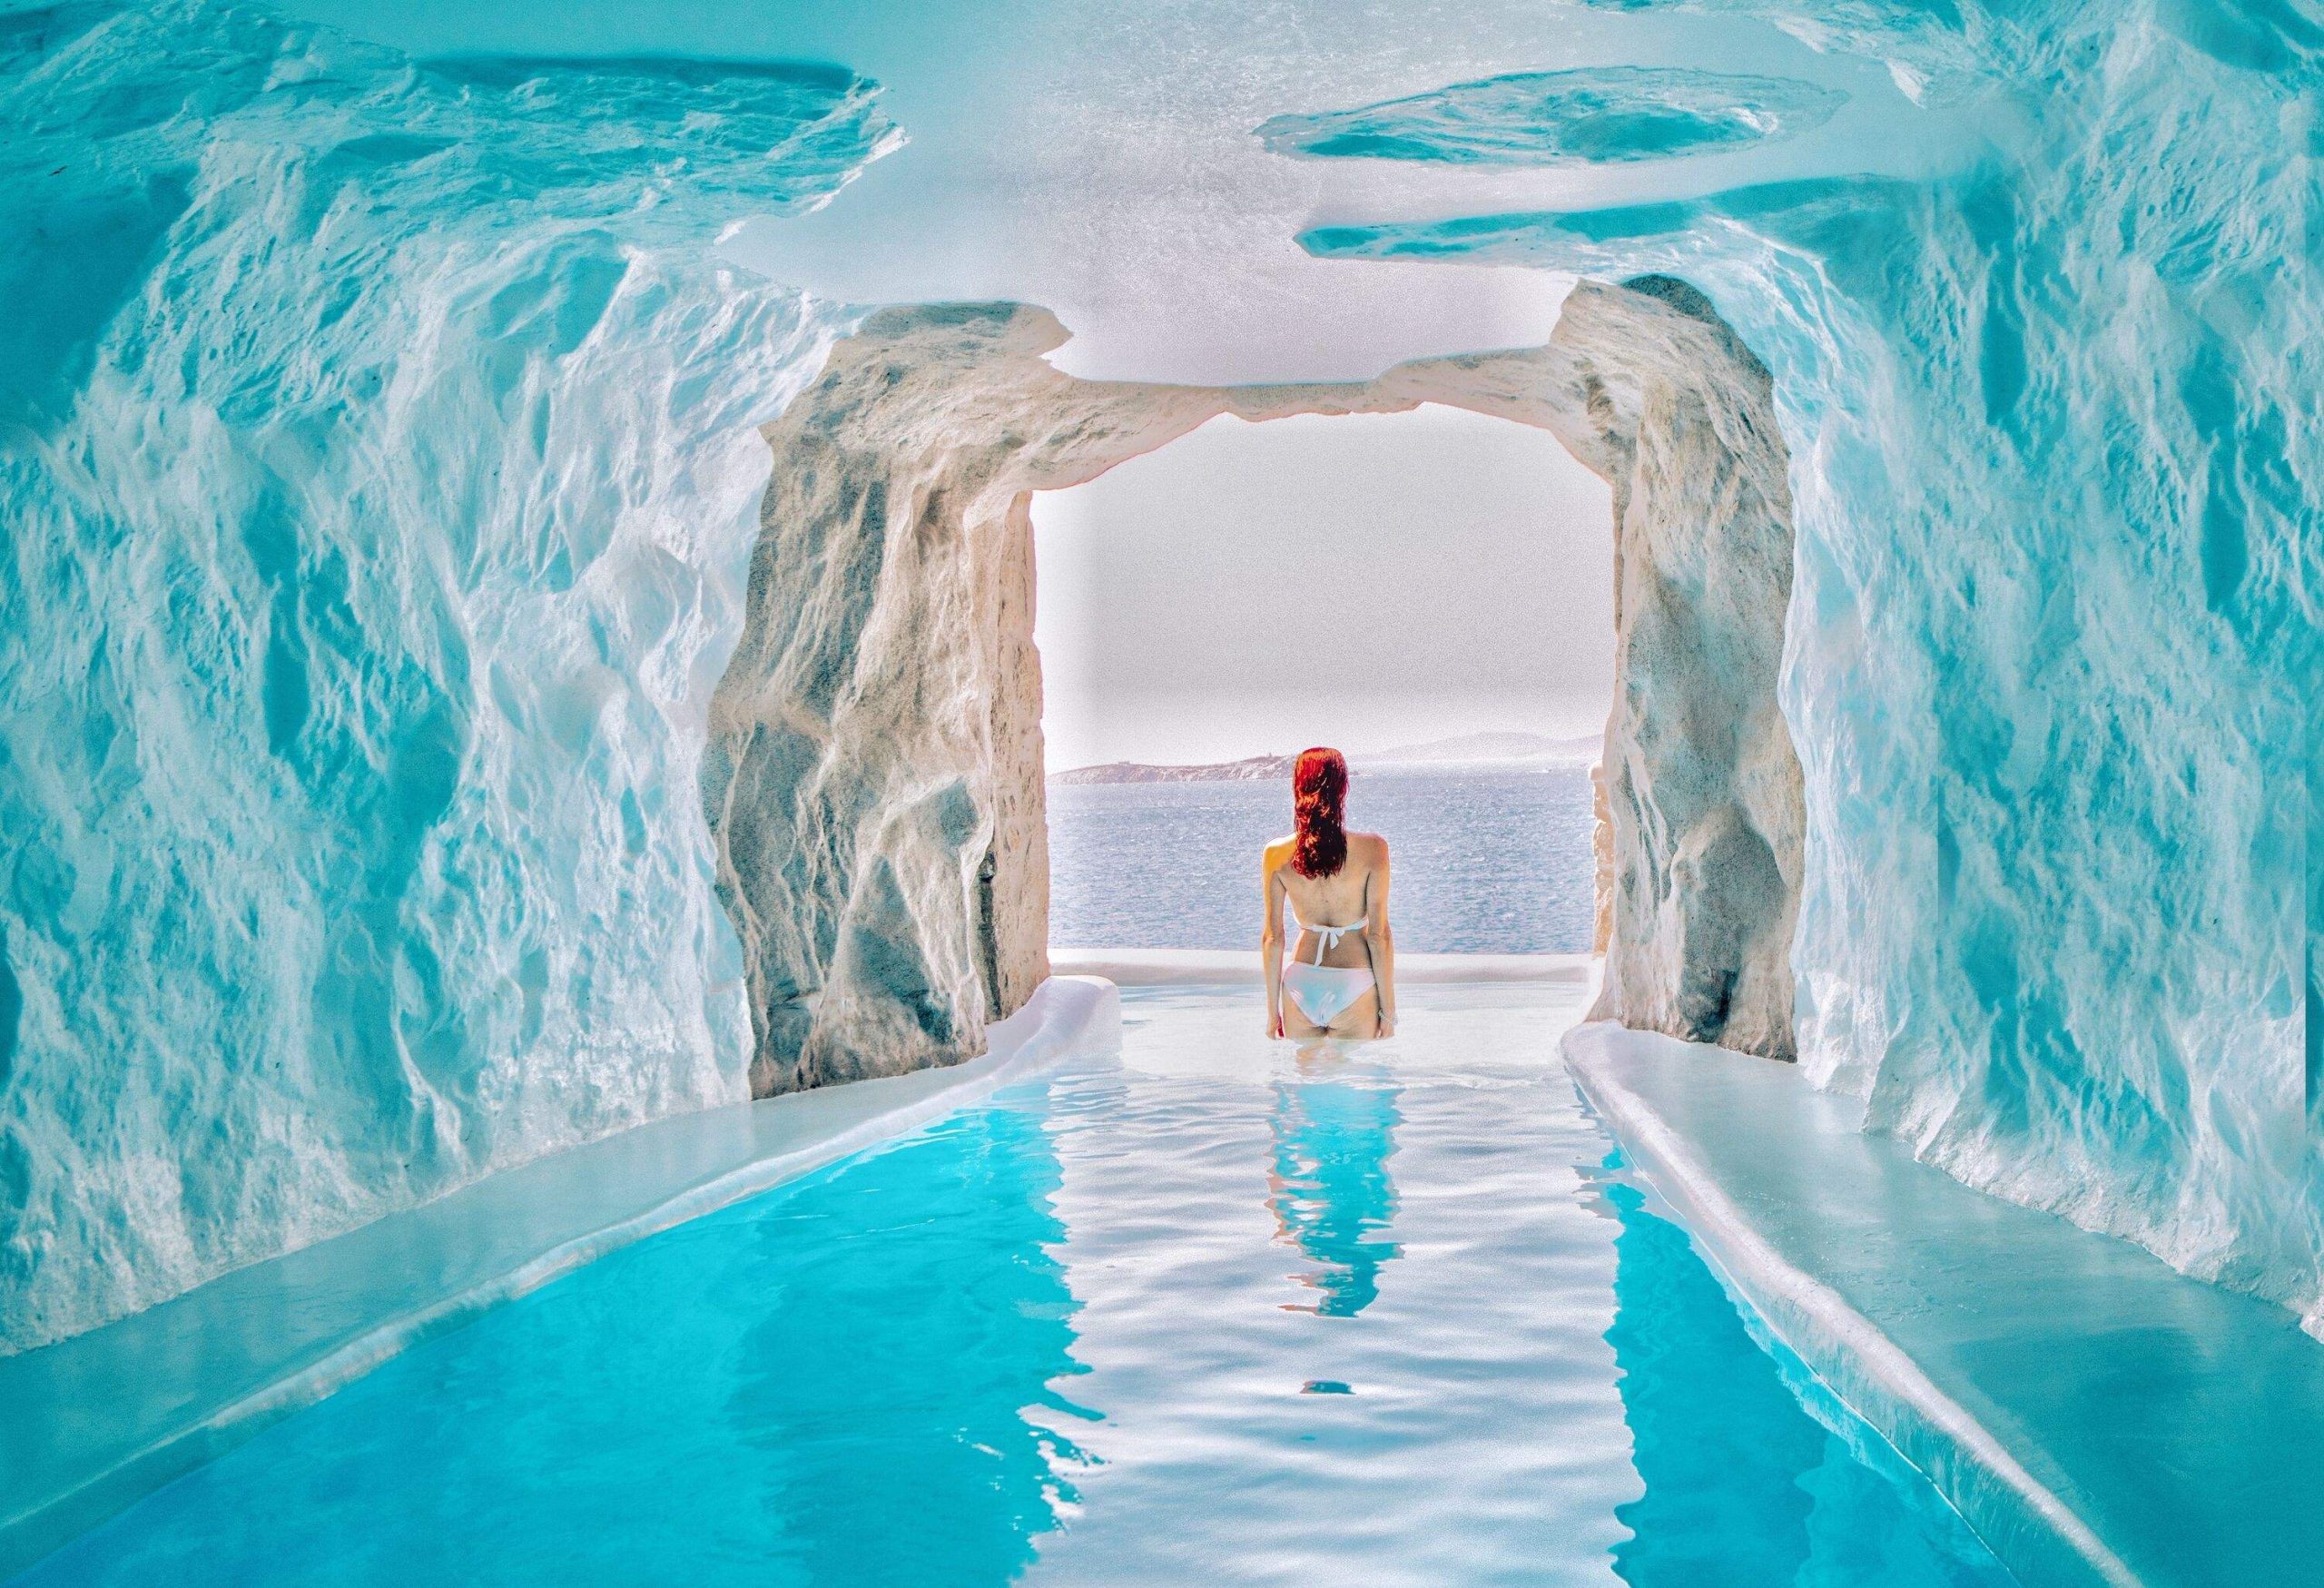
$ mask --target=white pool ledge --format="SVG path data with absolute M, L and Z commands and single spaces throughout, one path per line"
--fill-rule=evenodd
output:
M 2024 1584 L 2141 1584 L 2147 1588 L 2241 1588 L 2324 1580 L 2324 1347 L 2287 1310 L 2179 1275 L 2142 1249 L 1977 1192 L 1914 1159 L 1896 1139 L 1863 1132 L 1861 1104 L 1814 1090 L 1791 1065 L 1593 1022 L 1563 1039 L 1565 1064 L 1635 1169 L 1737 1292 L 1807 1365 L 1935 1484 Z
M 1122 986 L 1258 984 L 1261 962 L 1256 943 L 1247 951 L 1116 948 L 1051 948 L 1050 962 L 1056 972 L 1100 976 Z M 1459 984 L 1550 983 L 1588 984 L 1601 962 L 1588 955 L 1399 953 L 1393 958 L 1398 983 Z
M 959 1066 L 840 1086 L 660 1120 L 487 1178 L 439 1199 L 283 1257 L 232 1272 L 159 1307 L 38 1350 L 0 1359 L 0 1577 L 10 1576 L 154 1489 L 411 1346 L 638 1239 L 717 1209 L 935 1119 L 1046 1064 L 1118 1048 L 1122 1022 L 1117 988 L 1096 978 L 1059 976 L 1043 984 L 1021 1012 L 991 1027 L 988 1054 Z

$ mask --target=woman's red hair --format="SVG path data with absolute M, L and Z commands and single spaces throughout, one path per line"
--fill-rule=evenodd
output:
M 1334 875 L 1344 863 L 1347 849 L 1344 821 L 1348 773 L 1344 758 L 1336 749 L 1318 746 L 1305 750 L 1297 756 L 1293 774 L 1295 832 L 1293 868 L 1302 876 L 1313 878 Z

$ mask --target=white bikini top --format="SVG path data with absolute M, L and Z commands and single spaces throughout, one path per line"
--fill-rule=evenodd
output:
M 1368 918 L 1359 918 L 1356 922 L 1337 926 L 1314 925 L 1299 920 L 1295 910 L 1294 919 L 1303 931 L 1314 932 L 1318 938 L 1314 963 L 1320 966 L 1324 952 L 1330 949 L 1335 949 L 1345 934 L 1364 929 Z

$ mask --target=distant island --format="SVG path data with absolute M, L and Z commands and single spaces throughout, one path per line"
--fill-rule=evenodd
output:
M 1485 732 L 1349 755 L 1353 774 L 1408 770 L 1435 770 L 1585 767 L 1596 762 L 1602 744 L 1599 735 L 1558 739 L 1522 732 Z M 1260 755 L 1227 763 L 1186 765 L 1115 762 L 1049 774 L 1050 784 L 1066 785 L 1275 780 L 1290 776 L 1296 754 Z
M 1232 763 L 1188 765 L 1167 765 L 1118 762 L 1088 766 L 1051 774 L 1048 779 L 1050 784 L 1063 785 L 1227 781 L 1257 781 L 1289 778 L 1296 755 L 1256 755 Z

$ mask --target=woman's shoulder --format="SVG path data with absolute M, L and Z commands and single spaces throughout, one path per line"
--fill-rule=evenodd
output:
M 1350 831 L 1346 835 L 1351 853 L 1365 856 L 1374 863 L 1386 860 L 1389 847 L 1387 840 L 1379 833 Z
M 1285 835 L 1268 842 L 1263 849 L 1263 863 L 1268 870 L 1274 870 L 1288 863 L 1295 850 L 1296 835 Z

